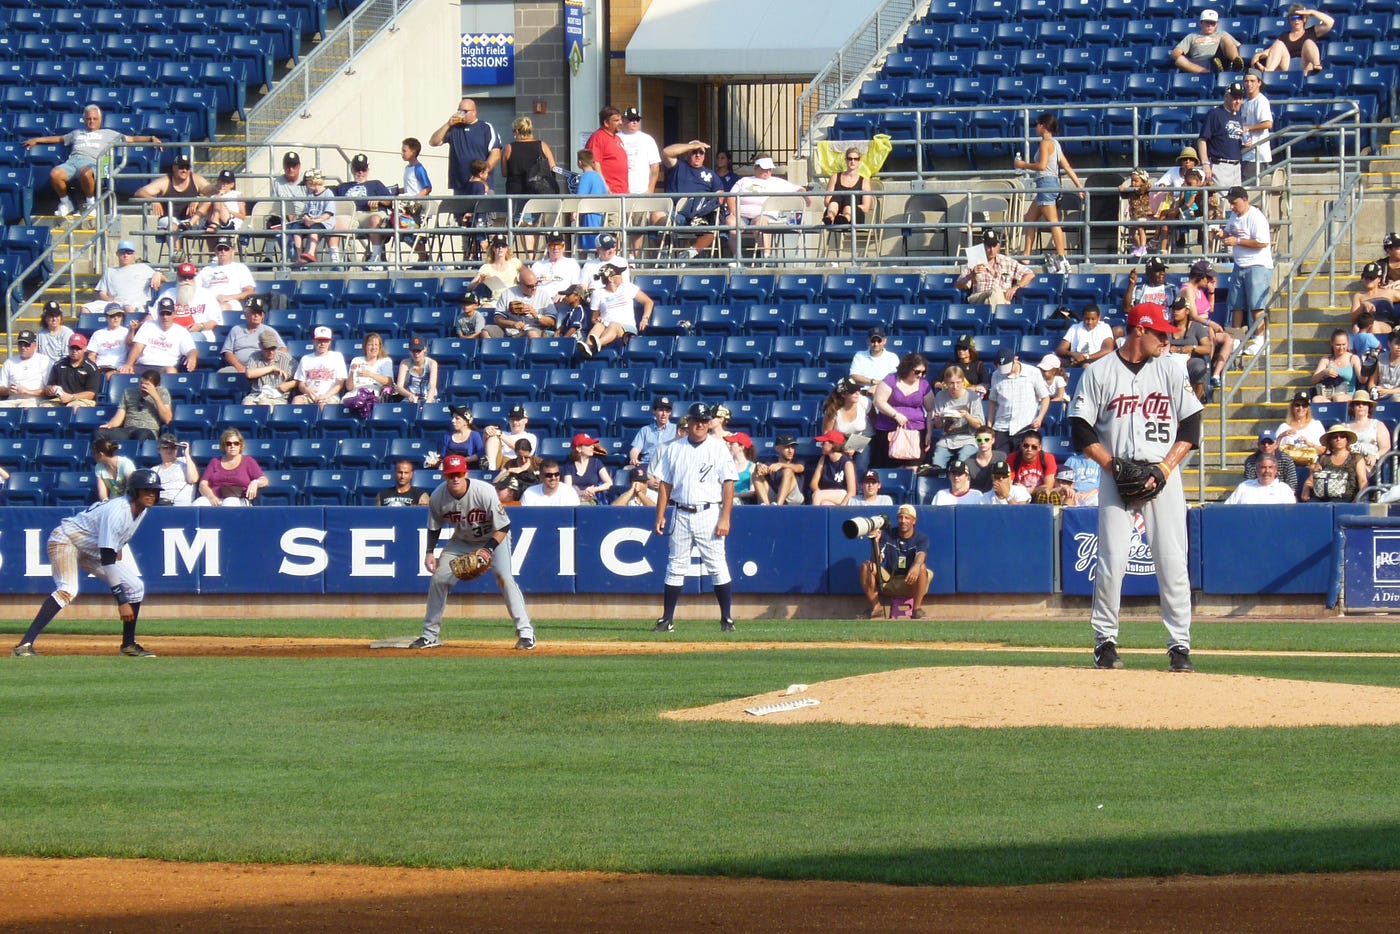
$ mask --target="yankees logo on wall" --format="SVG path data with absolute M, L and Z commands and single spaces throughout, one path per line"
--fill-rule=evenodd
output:
M 1063 593 L 1089 596 L 1093 591 L 1098 555 L 1097 510 L 1093 508 L 1065 509 L 1062 514 L 1061 559 Z M 1123 584 L 1123 595 L 1148 596 L 1157 594 L 1155 562 L 1141 512 L 1133 512 L 1133 528 L 1128 541 L 1126 573 Z

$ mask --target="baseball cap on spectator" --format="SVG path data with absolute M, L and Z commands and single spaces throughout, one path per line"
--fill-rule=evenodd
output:
M 1189 274 L 1202 276 L 1209 275 L 1214 275 L 1215 271 L 1213 264 L 1207 259 L 1201 259 L 1192 264 L 1189 270 Z
M 753 443 L 751 437 L 746 433 L 741 431 L 733 434 L 727 435 L 723 438 L 727 442 L 736 442 L 745 447 L 752 447 Z
M 884 340 L 887 336 L 885 329 L 882 327 L 874 327 L 867 334 L 867 340 L 874 339 Z
M 1366 264 L 1361 272 L 1361 279 L 1375 279 L 1380 277 L 1382 272 L 1380 265 L 1374 262 Z
M 1263 70 L 1256 68 L 1251 68 L 1246 73 L 1246 77 L 1253 77 L 1259 80 L 1261 83 L 1265 80 Z
M 188 156 L 182 154 L 175 157 L 172 163 L 173 167 L 178 168 L 191 168 L 191 161 Z
M 1075 479 L 1075 472 L 1073 468 L 1069 467 L 1061 467 L 1054 476 L 1057 481 L 1066 481 L 1073 482 Z
M 36 334 L 31 330 L 26 329 L 19 332 L 16 340 L 18 345 L 22 346 L 28 344 L 34 344 L 36 341 Z
M 454 416 L 460 417 L 469 422 L 474 421 L 470 407 L 465 405 L 450 406 L 450 413 Z
M 182 278 L 194 278 L 198 273 L 198 269 L 193 264 L 187 263 L 182 263 L 177 268 L 177 277 Z
M 616 257 L 601 266 L 598 275 L 599 278 L 605 278 L 625 271 L 628 267 L 627 261 L 619 257 Z
M 45 303 L 41 317 L 46 317 L 55 316 L 62 317 L 62 306 L 56 301 L 51 300 Z
M 1227 191 L 1226 198 L 1227 203 L 1239 199 L 1248 200 L 1248 192 L 1241 186 L 1234 186 Z
M 635 106 L 625 109 L 622 115 L 624 120 L 639 120 L 643 118 L 639 110 Z
M 225 169 L 218 174 L 218 181 L 222 183 L 227 182 L 231 183 L 236 181 L 236 176 L 233 171 Z
M 873 482 L 880 483 L 880 478 L 879 476 L 874 470 L 865 472 L 862 478 L 862 482 Z
M 503 247 L 509 245 L 509 240 L 504 236 L 498 235 L 492 237 L 489 242 L 489 247 Z
M 468 473 L 468 467 L 466 458 L 462 455 L 456 454 L 451 454 L 444 459 L 441 472 L 444 476 L 457 475 L 464 475 Z
M 1015 352 L 1010 346 L 1003 346 L 997 351 L 996 362 L 998 366 L 1006 366 L 1011 364 L 1015 357 Z
M 725 405 L 721 404 L 714 407 L 711 417 L 716 419 L 727 420 L 732 416 L 732 411 Z
M 350 162 L 352 170 L 363 170 L 369 168 L 369 160 L 365 154 L 359 153 L 354 156 Z
M 673 408 L 670 398 L 665 396 L 659 396 L 653 402 L 651 408 L 653 411 L 663 409 L 668 411 Z
M 774 161 L 768 157 L 762 157 L 755 160 L 754 164 L 756 168 L 772 171 L 775 167 Z
M 1011 475 L 1011 471 L 1008 463 L 1003 460 L 998 460 L 991 465 L 990 472 L 993 477 L 1006 477 Z
M 245 313 L 249 313 L 266 314 L 266 309 L 264 300 L 259 296 L 254 295 L 244 300 L 243 304 Z
M 1243 85 L 1239 82 L 1232 82 L 1226 90 L 1226 97 L 1244 97 L 1245 95 Z
M 461 303 L 463 305 L 479 305 L 481 301 L 480 295 L 473 291 L 469 291 L 462 296 Z
M 313 340 L 333 340 L 334 334 L 331 328 L 324 326 L 319 326 L 314 329 L 313 334 Z
M 216 250 L 224 248 L 232 249 L 232 240 L 226 237 L 221 237 L 216 241 L 215 246 Z
M 841 432 L 834 430 L 830 430 L 818 436 L 816 436 L 814 440 L 819 443 L 826 442 L 830 442 L 838 446 L 846 444 L 846 436 Z
M 88 342 L 86 337 L 80 333 L 74 333 L 70 338 L 68 347 L 71 349 L 75 347 L 85 350 Z
M 917 518 L 917 509 L 911 504 L 906 503 L 901 505 L 897 510 L 897 516 L 900 515 L 907 514 Z M 966 472 L 965 465 L 963 472 Z
M 294 165 L 301 165 L 301 159 L 298 153 L 294 151 L 284 154 L 282 161 L 284 168 Z
M 157 314 L 162 315 L 173 315 L 176 309 L 175 302 L 169 297 L 165 297 L 158 300 L 156 307 Z
M 947 472 L 949 476 L 958 475 L 968 475 L 969 472 L 967 464 L 960 460 L 956 460 L 950 463 Z
M 773 443 L 774 448 L 781 448 L 796 445 L 796 440 L 794 436 L 790 434 L 778 434 Z
M 1165 263 L 1158 256 L 1151 256 L 1145 262 L 1145 271 L 1152 272 L 1163 271 L 1167 268 Z
M 516 405 L 511 408 L 508 413 L 508 419 L 524 419 L 528 417 L 526 411 L 523 406 Z
M 104 309 L 104 314 L 109 317 L 114 316 L 124 316 L 125 310 L 123 306 L 117 302 L 109 302 Z
M 835 386 L 835 393 L 843 395 L 858 391 L 859 387 L 857 383 L 851 377 L 847 376 L 838 380 Z
M 128 252 L 133 253 L 137 252 L 137 248 L 135 242 L 130 239 L 123 239 L 118 243 L 116 251 L 118 253 Z
M 630 468 L 628 474 L 629 482 L 645 482 L 648 478 L 647 468 L 643 465 L 639 464 Z
M 178 437 L 172 433 L 168 432 L 161 435 L 158 442 L 160 447 L 176 448 L 179 444 Z
M 304 175 L 303 180 L 305 182 L 316 181 L 324 181 L 324 175 L 321 170 L 314 168 L 307 171 Z
M 592 446 L 598 444 L 598 439 L 594 438 L 586 433 L 581 432 L 574 435 L 571 442 L 571 447 Z
M 546 234 L 545 240 L 546 244 L 553 244 L 557 243 L 562 244 L 566 242 L 566 236 L 561 232 L 556 230 L 552 230 Z
M 982 242 L 985 246 L 996 245 L 1000 245 L 1001 239 L 995 231 L 988 230 L 983 232 Z
M 1311 395 L 1309 392 L 1300 390 L 1291 398 L 1291 404 L 1297 404 L 1301 403 L 1306 404 L 1310 404 L 1311 400 Z
M 971 334 L 963 334 L 958 339 L 955 345 L 955 348 L 973 348 L 975 343 Z
M 1213 9 L 1206 9 L 1200 14 L 1199 19 L 1200 22 L 1219 22 L 1219 13 Z
M 1128 326 L 1139 326 L 1160 334 L 1173 334 L 1175 329 L 1164 308 L 1159 304 L 1141 303 L 1132 307 L 1129 313 L 1128 320 Z
M 1383 248 L 1388 250 L 1395 248 L 1400 248 L 1400 234 L 1392 232 L 1387 234 L 1383 241 Z
M 618 245 L 617 238 L 611 234 L 602 234 L 597 237 L 596 244 L 596 249 L 615 249 Z
M 410 352 L 415 352 L 421 350 L 425 350 L 427 347 L 427 341 L 420 335 L 415 335 L 410 339 L 409 346 Z
M 270 329 L 260 331 L 258 338 L 259 348 L 276 348 L 279 344 L 278 336 Z
M 1260 443 L 1276 441 L 1276 435 L 1273 429 L 1264 429 L 1259 432 L 1257 440 Z
M 1051 353 L 1044 356 L 1036 366 L 1042 370 L 1054 370 L 1061 368 L 1061 362 L 1059 358 L 1056 354 Z

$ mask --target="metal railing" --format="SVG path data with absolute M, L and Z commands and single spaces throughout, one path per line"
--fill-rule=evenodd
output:
M 259 145 L 294 117 L 305 116 L 310 100 L 342 73 L 353 73 L 355 60 L 367 45 L 384 29 L 396 29 L 397 18 L 417 0 L 364 0 L 327 36 L 299 61 L 297 65 L 250 110 L 244 128 L 244 139 L 249 146 Z
M 882 56 L 893 48 L 892 39 L 904 31 L 914 19 L 928 9 L 931 0 L 886 0 L 850 36 L 823 70 L 815 76 L 799 99 L 798 114 L 803 120 L 803 138 L 808 142 L 815 139 L 819 121 L 823 113 L 836 106 L 851 94 L 857 83 Z

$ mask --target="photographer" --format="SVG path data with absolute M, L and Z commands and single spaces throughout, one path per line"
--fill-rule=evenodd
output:
M 931 583 L 932 574 L 926 566 L 929 544 L 927 536 L 916 531 L 917 512 L 914 506 L 904 503 L 897 511 L 895 532 L 887 537 L 882 530 L 883 521 L 869 532 L 872 551 L 871 560 L 862 563 L 860 570 L 861 585 L 870 604 L 869 619 L 883 619 L 888 617 L 883 601 L 887 598 L 909 598 L 913 600 L 912 618 L 926 619 L 922 604 Z
M 178 441 L 175 435 L 167 433 L 160 437 L 158 447 L 160 462 L 153 469 L 161 482 L 160 505 L 188 506 L 193 504 L 199 476 L 190 454 L 190 443 Z

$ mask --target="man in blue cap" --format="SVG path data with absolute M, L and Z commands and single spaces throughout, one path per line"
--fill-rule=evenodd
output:
M 128 315 L 139 311 L 144 313 L 153 299 L 154 294 L 166 281 L 162 274 L 156 271 L 148 264 L 136 260 L 137 247 L 132 239 L 122 239 L 117 246 L 117 266 L 108 266 L 97 284 L 97 294 L 103 301 L 120 303 Z

